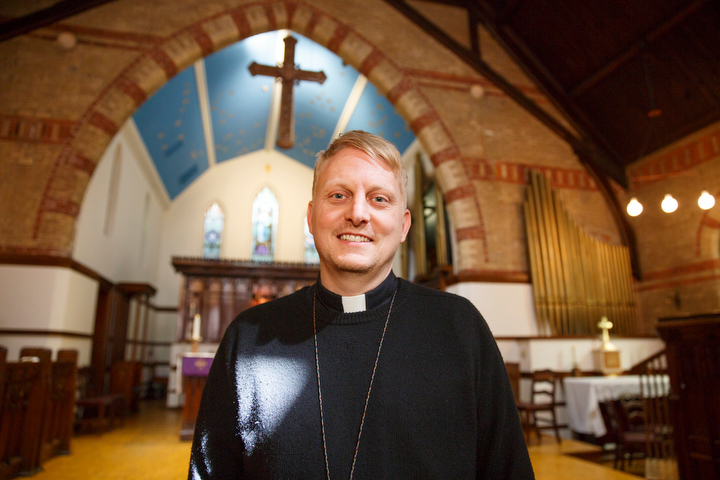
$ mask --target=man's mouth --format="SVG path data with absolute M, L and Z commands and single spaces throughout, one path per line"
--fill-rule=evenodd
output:
M 347 234 L 343 234 L 339 236 L 339 239 L 346 241 L 353 242 L 368 242 L 372 241 L 368 238 L 363 236 Z

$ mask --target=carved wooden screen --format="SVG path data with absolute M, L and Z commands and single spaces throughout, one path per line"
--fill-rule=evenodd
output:
M 201 315 L 200 335 L 203 343 L 219 343 L 227 327 L 237 314 L 256 304 L 292 293 L 297 290 L 316 281 L 319 271 L 319 266 L 297 263 L 271 262 L 259 262 L 178 257 L 173 257 L 172 263 L 176 271 L 183 275 L 176 338 L 177 342 L 188 341 L 192 330 L 192 321 L 196 312 Z
M 524 209 L 530 269 L 538 328 L 541 335 L 587 335 L 597 333 L 597 324 L 604 315 L 614 324 L 614 331 L 619 334 L 634 334 L 637 323 L 637 309 L 628 247 L 604 243 L 591 237 L 572 220 L 546 179 L 539 173 L 531 171 Z

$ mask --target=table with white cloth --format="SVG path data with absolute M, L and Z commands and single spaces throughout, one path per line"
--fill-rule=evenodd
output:
M 564 382 L 564 390 L 570 426 L 572 430 L 578 433 L 601 437 L 606 434 L 606 428 L 599 407 L 600 402 L 619 398 L 626 395 L 640 395 L 640 375 L 623 375 L 610 377 L 565 377 Z M 664 384 L 669 384 L 668 377 L 664 375 Z

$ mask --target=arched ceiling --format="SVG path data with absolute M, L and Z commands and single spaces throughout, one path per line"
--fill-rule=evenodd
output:
M 402 154 L 416 138 L 389 101 L 365 78 L 331 51 L 303 36 L 290 31 L 276 31 L 253 36 L 216 52 L 176 75 L 141 106 L 132 117 L 171 201 L 207 170 L 215 165 L 261 149 L 274 149 L 309 167 L 313 168 L 316 154 L 327 147 L 332 138 L 339 133 L 356 129 L 366 130 L 392 141 Z M 281 88 L 274 78 L 265 76 L 252 76 L 248 68 L 252 62 L 274 66 L 282 63 L 284 50 L 283 40 L 289 33 L 298 40 L 295 50 L 295 64 L 298 69 L 324 72 L 327 78 L 322 84 L 305 81 L 297 82 L 294 87 L 294 121 L 295 143 L 291 149 L 280 149 L 275 143 L 277 135 Z

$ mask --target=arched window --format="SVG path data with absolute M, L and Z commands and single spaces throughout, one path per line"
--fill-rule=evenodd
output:
M 252 248 L 251 259 L 254 261 L 265 261 L 269 262 L 273 261 L 275 251 L 278 216 L 278 202 L 274 194 L 268 187 L 264 187 L 258 194 L 253 202 L 252 221 Z
M 224 227 L 224 214 L 222 209 L 216 201 L 205 211 L 203 226 L 203 258 L 219 258 L 222 238 L 222 234 Z
M 314 237 L 310 232 L 306 217 L 304 224 L 304 262 L 307 264 L 319 264 L 319 255 L 316 249 L 314 242 Z

